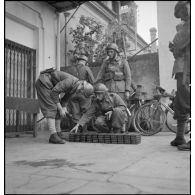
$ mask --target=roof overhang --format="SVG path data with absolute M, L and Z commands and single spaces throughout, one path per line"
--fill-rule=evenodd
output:
M 47 1 L 48 4 L 55 8 L 57 12 L 64 12 L 77 8 L 77 6 L 78 6 L 86 2 L 87 1 Z

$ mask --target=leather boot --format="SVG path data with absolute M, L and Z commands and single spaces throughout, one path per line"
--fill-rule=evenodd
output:
M 176 137 L 173 141 L 172 140 L 170 144 L 173 146 L 176 146 L 181 145 L 186 143 L 186 141 L 184 137 L 186 127 L 187 123 L 185 122 L 183 122 L 177 121 L 177 130 Z
M 190 151 L 191 149 L 191 140 L 189 141 L 185 144 L 180 145 L 179 144 L 177 148 L 180 150 L 185 151 Z
M 122 128 L 121 133 L 125 133 L 126 131 L 126 124 L 123 124 Z
M 121 133 L 121 129 L 119 128 L 113 128 L 113 133 Z
M 68 134 L 63 133 L 61 132 L 57 132 L 57 134 L 61 139 L 66 140 L 68 139 Z
M 63 144 L 66 142 L 60 138 L 57 133 L 53 133 L 55 134 L 51 134 L 49 139 L 49 143 L 58 144 Z

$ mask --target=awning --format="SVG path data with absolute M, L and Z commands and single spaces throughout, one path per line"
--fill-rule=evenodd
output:
M 77 8 L 77 6 L 78 6 L 86 2 L 87 1 L 47 1 L 47 3 L 51 5 L 53 7 L 59 12 L 64 12 Z

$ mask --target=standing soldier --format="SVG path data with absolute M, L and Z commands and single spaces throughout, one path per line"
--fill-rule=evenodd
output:
M 191 106 L 190 103 L 190 84 L 191 80 L 190 75 L 190 55 L 191 45 L 190 47 L 191 42 L 190 37 L 191 39 L 190 24 L 190 9 L 187 9 L 191 2 L 187 1 L 180 1 L 182 2 L 177 2 L 174 14 L 176 18 L 180 18 L 184 23 L 182 27 L 176 34 L 173 40 L 173 44 L 171 47 L 171 49 L 176 59 L 180 56 L 183 55 L 184 60 L 183 69 L 183 70 L 178 72 L 175 74 L 175 78 L 177 81 L 177 90 L 176 95 L 174 101 L 174 109 L 175 113 L 174 117 L 177 121 L 177 129 L 176 138 L 170 143 L 172 146 L 176 146 L 180 149 L 190 150 L 191 146 L 191 142 L 186 143 L 184 136 L 188 118 L 189 118 Z
M 84 113 L 88 109 L 87 105 L 91 105 L 87 101 L 91 102 L 89 96 L 93 94 L 93 86 L 85 81 L 81 81 L 75 77 L 67 73 L 61 71 L 57 71 L 51 68 L 41 72 L 40 75 L 35 84 L 36 89 L 39 102 L 40 108 L 44 117 L 47 119 L 48 127 L 51 133 L 49 140 L 49 143 L 59 144 L 63 144 L 66 142 L 62 139 L 65 139 L 65 137 L 62 133 L 60 128 L 61 118 L 65 117 L 68 113 L 67 107 L 64 107 L 65 104 L 73 95 L 78 94 L 74 105 L 74 101 L 72 104 L 75 109 L 79 108 L 78 107 L 77 105 L 79 101 L 81 105 L 83 101 L 85 106 L 79 106 L 81 110 L 77 111 L 77 110 L 72 113 L 74 114 L 79 112 Z M 66 94 L 60 99 L 59 97 L 62 92 Z M 79 119 L 73 115 L 72 117 L 77 119 L 79 124 Z
M 80 80 L 85 80 L 89 83 L 93 84 L 95 79 L 94 78 L 93 74 L 91 70 L 87 65 L 88 59 L 85 55 L 79 55 L 81 56 L 77 56 L 77 59 L 74 64 L 71 65 L 71 67 L 69 67 L 68 72 L 79 79 Z
M 131 89 L 131 74 L 130 69 L 128 63 L 125 59 L 121 59 L 119 56 L 118 46 L 114 43 L 112 43 L 107 46 L 106 51 L 107 49 L 107 54 L 109 58 L 104 60 L 100 70 L 97 76 L 96 82 L 104 83 L 108 89 L 109 92 L 114 92 L 121 96 L 121 97 L 124 101 L 129 100 Z

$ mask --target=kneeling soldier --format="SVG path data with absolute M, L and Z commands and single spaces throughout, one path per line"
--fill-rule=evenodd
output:
M 118 94 L 114 93 L 110 93 L 105 85 L 101 83 L 98 83 L 94 88 L 95 96 L 94 100 L 92 103 L 91 109 L 88 111 L 89 115 L 95 119 L 94 122 L 94 127 L 99 130 L 97 131 L 103 133 L 108 133 L 112 132 L 116 133 L 125 132 L 125 127 L 128 120 L 128 113 L 126 105 L 122 99 Z

